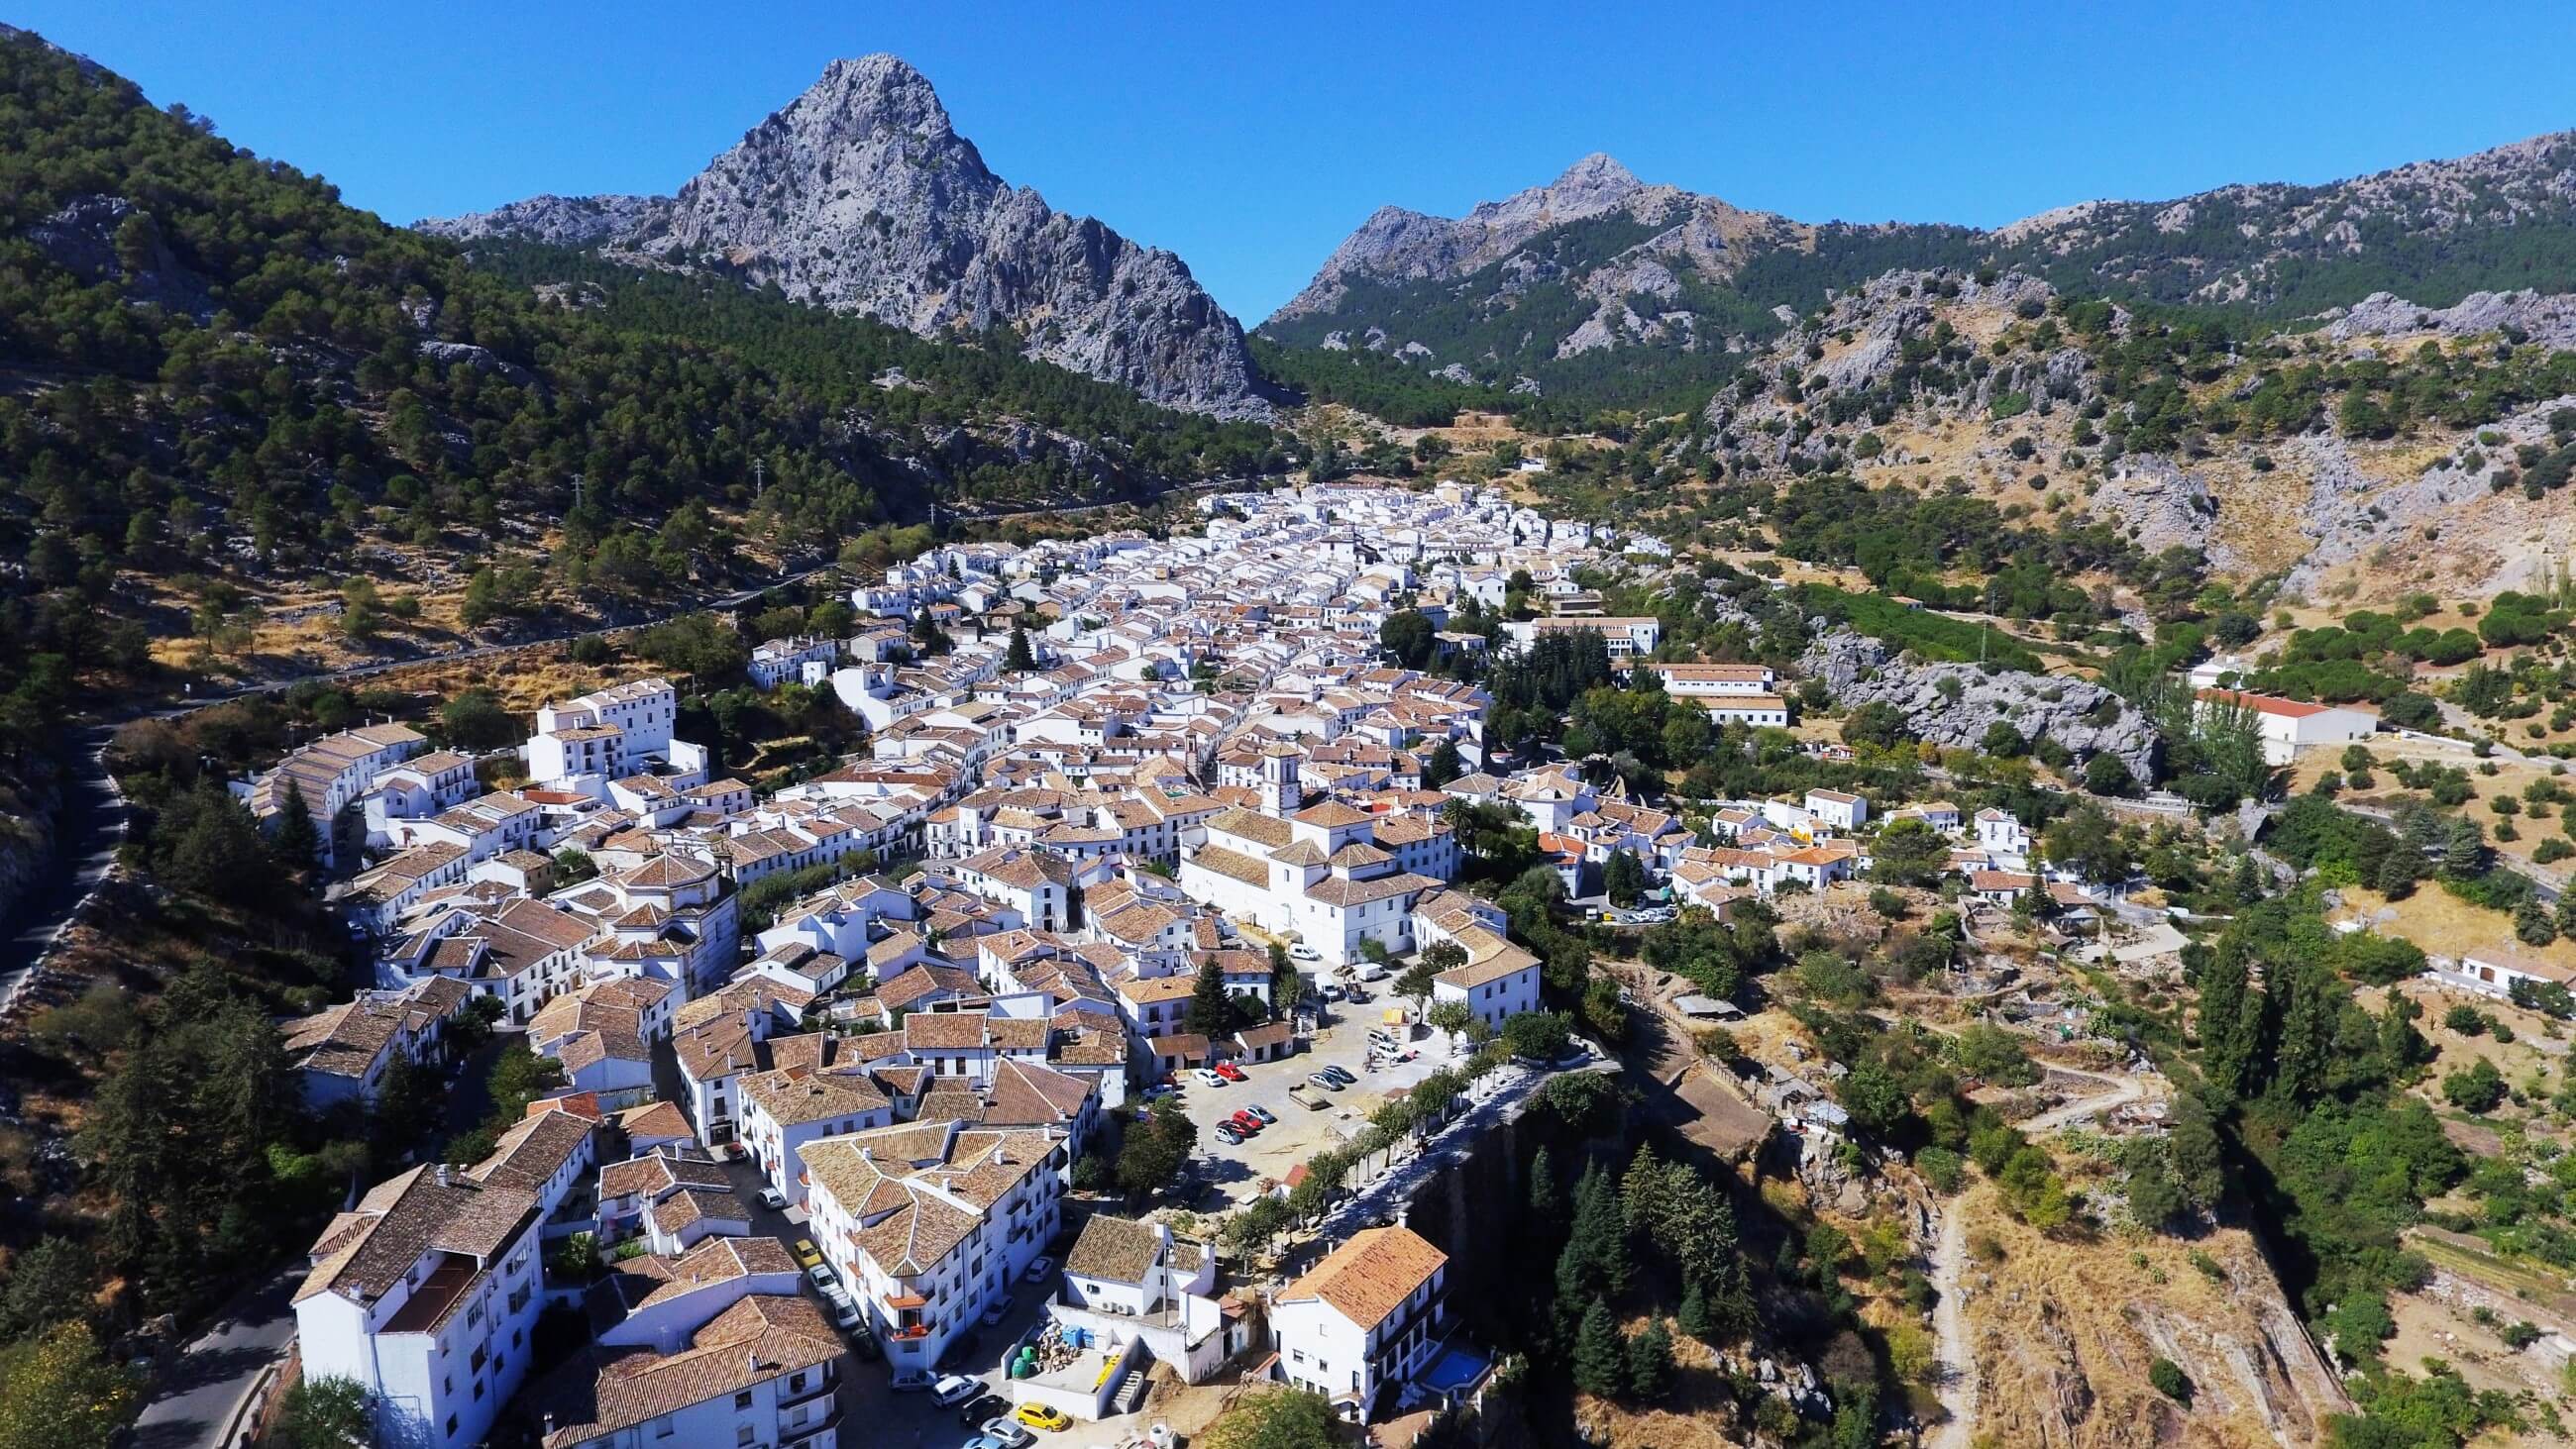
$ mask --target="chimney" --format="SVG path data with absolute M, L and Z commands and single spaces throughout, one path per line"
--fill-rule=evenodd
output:
M 435 1179 L 438 1186 L 445 1187 L 451 1185 L 451 1172 L 450 1165 L 441 1161 L 435 1168 Z

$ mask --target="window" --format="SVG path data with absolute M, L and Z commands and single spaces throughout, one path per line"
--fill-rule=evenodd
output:
M 752 1408 L 753 1395 L 748 1391 L 739 1391 L 734 1396 L 734 1406 L 737 1410 Z
M 735 1442 L 737 1446 L 748 1446 L 752 1444 L 754 1439 L 754 1429 L 748 1424 L 737 1426 Z
M 672 1417 L 666 1415 L 653 1421 L 653 1429 L 655 1438 L 669 1438 L 675 1433 L 675 1424 Z

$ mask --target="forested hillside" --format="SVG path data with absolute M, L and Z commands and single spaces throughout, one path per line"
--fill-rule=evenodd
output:
M 351 584 L 353 631 L 417 605 L 417 594 L 375 597 L 377 583 L 430 585 L 497 569 L 513 605 L 541 586 L 599 603 L 732 580 L 793 555 L 815 556 L 877 521 L 920 517 L 928 499 L 1048 502 L 1142 495 L 1164 481 L 1239 472 L 1271 462 L 1267 429 L 1182 416 L 1048 366 L 910 338 L 759 297 L 691 298 L 684 284 L 589 276 L 570 306 L 530 291 L 539 263 L 522 258 L 508 276 L 475 268 L 458 248 L 345 206 L 330 183 L 229 145 L 183 106 L 155 109 L 130 82 L 15 30 L 0 32 L 0 550 L 25 564 L 0 583 L 0 737 L 28 742 L 84 679 L 116 680 L 148 669 L 155 638 L 237 636 L 280 591 Z M 928 391 L 867 386 L 890 363 L 921 379 Z

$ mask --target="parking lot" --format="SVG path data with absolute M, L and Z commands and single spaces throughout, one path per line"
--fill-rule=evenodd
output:
M 1424 1029 L 1407 1044 L 1421 1054 L 1412 1062 L 1370 1068 L 1367 1037 L 1387 1009 L 1412 1005 L 1378 990 L 1366 1004 L 1334 1003 L 1324 1025 L 1297 1053 L 1273 1062 L 1240 1064 L 1248 1080 L 1215 1088 L 1200 1081 L 1195 1072 L 1184 1073 L 1183 1107 L 1200 1132 L 1196 1165 L 1204 1188 L 1192 1208 L 1212 1211 L 1252 1199 L 1264 1179 L 1283 1179 L 1291 1168 L 1341 1139 L 1335 1127 L 1356 1129 L 1385 1099 L 1389 1088 L 1410 1087 L 1453 1059 L 1446 1036 Z M 1320 1092 L 1331 1104 L 1319 1111 L 1292 1102 L 1288 1090 L 1327 1065 L 1340 1065 L 1358 1080 L 1341 1092 Z M 1216 1124 L 1257 1103 L 1279 1120 L 1239 1144 L 1227 1145 L 1213 1131 Z

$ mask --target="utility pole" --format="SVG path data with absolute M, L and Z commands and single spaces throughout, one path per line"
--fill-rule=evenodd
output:
M 755 502 L 757 503 L 765 490 L 765 460 L 755 457 L 752 462 L 752 470 L 755 476 Z

